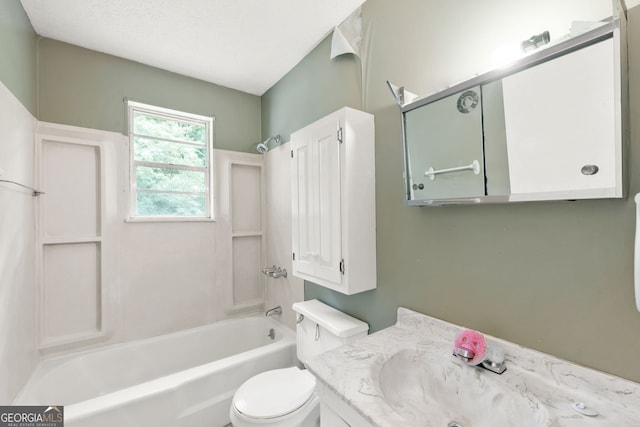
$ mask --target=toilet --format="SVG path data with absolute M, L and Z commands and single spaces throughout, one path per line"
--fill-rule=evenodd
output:
M 235 427 L 265 426 L 272 427 L 319 427 L 320 405 L 319 399 L 315 392 L 316 378 L 305 369 L 295 366 L 287 368 L 273 370 L 261 373 L 244 382 L 236 392 L 233 398 L 230 410 L 231 423 Z M 297 314 L 296 336 L 298 360 L 302 363 L 321 353 L 350 343 L 368 334 L 369 325 L 316 300 L 311 300 L 293 304 L 293 309 Z

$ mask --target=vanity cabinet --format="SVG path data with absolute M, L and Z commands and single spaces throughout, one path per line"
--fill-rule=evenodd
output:
M 374 427 L 366 418 L 338 396 L 335 391 L 331 390 L 327 384 L 320 380 L 316 380 L 316 392 L 320 399 L 321 404 L 320 423 L 320 427 Z
M 291 134 L 292 186 L 292 275 L 345 294 L 353 294 L 376 288 L 375 189 L 374 118 L 372 114 L 345 107 Z

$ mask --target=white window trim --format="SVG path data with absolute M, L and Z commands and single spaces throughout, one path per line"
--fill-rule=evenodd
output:
M 192 222 L 215 221 L 213 173 L 213 127 L 216 117 L 199 115 L 146 104 L 134 101 L 126 100 L 127 106 L 127 126 L 129 145 L 129 174 L 127 186 L 129 205 L 126 222 Z M 171 215 L 145 216 L 136 214 L 137 193 L 136 180 L 136 166 L 155 166 L 159 164 L 134 160 L 134 138 L 138 136 L 149 137 L 148 135 L 136 135 L 132 128 L 134 112 L 138 112 L 170 119 L 197 124 L 205 125 L 207 138 L 206 149 L 207 167 L 178 166 L 162 163 L 162 167 L 174 168 L 184 170 L 205 171 L 205 216 L 177 216 Z

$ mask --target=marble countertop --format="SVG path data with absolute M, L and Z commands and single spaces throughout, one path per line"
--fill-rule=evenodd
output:
M 305 363 L 311 372 L 343 401 L 372 424 L 379 427 L 418 426 L 445 426 L 454 419 L 467 427 L 497 426 L 501 427 L 522 426 L 575 427 L 579 426 L 626 427 L 640 427 L 640 384 L 577 365 L 555 357 L 486 335 L 488 344 L 501 346 L 505 351 L 507 371 L 499 375 L 480 368 L 465 365 L 452 355 L 454 336 L 464 328 L 400 307 L 396 324 L 349 345 L 322 354 Z M 571 405 L 580 402 L 599 413 L 594 418 L 580 414 Z M 410 388 L 409 397 L 394 397 L 395 391 Z M 450 412 L 454 405 L 460 413 Z M 384 371 L 392 364 L 394 371 Z M 392 378 L 397 372 L 404 377 Z

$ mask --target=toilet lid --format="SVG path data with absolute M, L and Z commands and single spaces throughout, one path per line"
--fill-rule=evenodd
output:
M 315 377 L 307 371 L 294 367 L 269 371 L 259 374 L 246 381 L 236 392 L 234 398 L 234 405 L 237 410 L 244 415 L 253 418 L 274 418 L 286 415 L 296 410 L 305 404 L 313 395 L 315 387 Z

